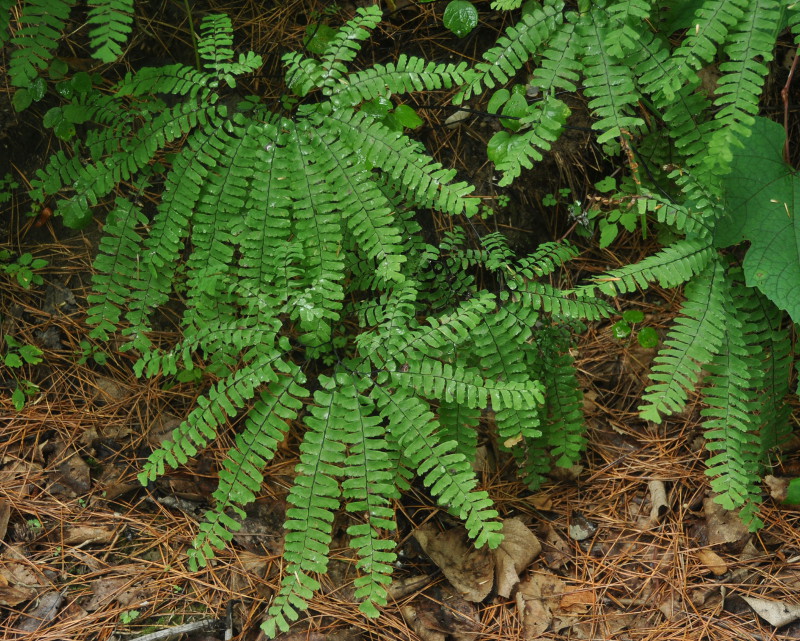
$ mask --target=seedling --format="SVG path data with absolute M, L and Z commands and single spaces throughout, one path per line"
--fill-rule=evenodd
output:
M 658 335 L 654 328 L 650 327 L 642 327 L 636 331 L 636 325 L 644 321 L 644 313 L 639 310 L 627 310 L 622 315 L 622 319 L 613 325 L 612 330 L 616 339 L 623 340 L 628 338 L 635 333 L 638 342 L 641 347 L 648 349 L 656 347 L 659 341 Z

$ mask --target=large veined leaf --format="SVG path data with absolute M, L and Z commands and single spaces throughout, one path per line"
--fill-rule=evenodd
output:
M 715 232 L 715 244 L 719 247 L 727 247 L 747 239 L 751 243 L 743 264 L 747 285 L 756 287 L 780 308 L 788 312 L 795 323 L 800 321 L 800 225 L 796 217 L 800 209 L 800 178 L 782 158 L 785 135 L 783 128 L 775 122 L 757 117 L 751 134 L 742 148 L 735 151 L 731 172 L 724 181 L 727 215 L 721 219 Z

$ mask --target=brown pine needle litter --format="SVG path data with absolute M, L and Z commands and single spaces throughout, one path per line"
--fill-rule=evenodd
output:
M 280 581 L 284 503 L 296 461 L 296 436 L 290 435 L 267 470 L 262 495 L 231 546 L 204 570 L 189 572 L 186 553 L 215 485 L 214 477 L 237 425 L 189 464 L 144 491 L 135 479 L 142 461 L 190 409 L 201 387 L 162 379 L 138 380 L 130 373 L 134 357 L 109 345 L 106 365 L 80 360 L 87 331 L 83 313 L 98 236 L 93 227 L 76 234 L 48 224 L 35 229 L 21 202 L 11 202 L 4 213 L 3 246 L 49 260 L 44 286 L 27 291 L 7 281 L 0 299 L 1 334 L 44 349 L 44 362 L 13 372 L 0 368 L 0 542 L 0 638 L 45 641 L 130 639 L 194 621 L 223 620 L 231 606 L 237 640 L 258 639 L 265 610 Z M 428 523 L 444 531 L 458 525 L 416 488 L 398 503 L 398 557 L 395 585 L 408 584 L 375 622 L 361 617 L 353 601 L 354 557 L 344 536 L 335 537 L 331 568 L 307 614 L 283 639 L 403 641 L 461 639 L 496 641 L 548 639 L 659 641 L 798 639 L 800 620 L 776 626 L 752 609 L 743 596 L 794 606 L 800 602 L 800 512 L 779 504 L 765 488 L 762 531 L 751 535 L 710 501 L 697 396 L 683 413 L 658 425 L 641 422 L 636 411 L 654 352 L 612 335 L 612 321 L 594 324 L 580 337 L 576 357 L 585 394 L 588 446 L 582 469 L 564 471 L 533 494 L 516 480 L 512 463 L 499 455 L 487 434 L 480 478 L 504 518 L 518 517 L 539 537 L 544 550 L 521 574 L 522 587 L 507 600 L 492 593 L 483 603 L 466 605 L 417 545 L 412 532 Z M 564 212 L 542 206 L 543 195 L 566 187 L 578 200 L 589 193 L 603 161 L 585 133 L 569 132 L 537 168 L 504 193 L 511 203 L 493 219 L 469 223 L 433 216 L 430 228 L 440 233 L 458 224 L 473 225 L 475 233 L 503 229 L 521 249 L 568 233 L 575 226 Z M 256 2 L 214 9 L 230 13 L 238 34 L 265 56 L 265 68 L 241 90 L 278 99 L 281 53 L 301 47 L 306 28 L 296 18 L 324 8 L 321 3 L 298 0 L 270 8 Z M 428 104 L 421 139 L 443 165 L 455 167 L 489 203 L 499 195 L 482 151 L 492 131 L 476 117 L 455 128 L 446 127 L 448 96 L 442 92 L 440 105 Z M 435 3 L 404 13 L 398 0 L 398 14 L 377 29 L 384 45 L 363 49 L 365 63 L 383 62 L 411 46 L 430 59 L 450 59 L 454 42 L 441 29 Z M 654 239 L 635 234 L 620 237 L 609 251 L 587 252 L 557 275 L 563 284 L 575 285 L 610 268 L 634 262 L 652 251 Z M 618 301 L 621 309 L 640 309 L 661 336 L 681 305 L 680 292 L 653 289 Z M 164 25 L 150 20 L 144 30 L 156 36 L 142 46 L 141 57 L 162 58 L 189 39 L 186 20 Z M 39 387 L 18 412 L 10 402 L 12 379 L 23 377 Z M 800 476 L 800 455 L 785 451 L 773 472 L 776 477 Z M 175 332 L 179 310 L 164 313 L 158 339 L 168 343 Z M 485 44 L 472 40 L 456 54 L 476 60 Z M 35 170 L 37 156 L 15 166 L 23 176 Z M 576 96 L 574 123 L 590 122 Z M 337 532 L 344 532 L 351 517 L 343 514 Z

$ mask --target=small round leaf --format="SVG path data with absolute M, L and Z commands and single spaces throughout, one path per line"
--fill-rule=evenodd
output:
M 612 330 L 614 337 L 618 339 L 623 339 L 628 337 L 631 333 L 631 327 L 627 322 L 623 321 L 619 321 L 613 325 Z
M 470 33 L 478 24 L 478 12 L 472 3 L 466 0 L 452 0 L 445 9 L 443 17 L 443 25 L 458 37 L 464 37 Z

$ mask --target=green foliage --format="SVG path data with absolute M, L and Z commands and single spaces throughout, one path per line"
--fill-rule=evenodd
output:
M 579 4 L 579 11 L 568 11 L 560 0 L 546 0 L 506 30 L 495 46 L 488 50 L 458 97 L 460 101 L 515 78 L 531 60 L 537 61 L 530 82 L 541 90 L 544 105 L 558 92 L 582 90 L 595 119 L 592 127 L 608 152 L 624 152 L 632 173 L 609 198 L 599 198 L 589 209 L 590 222 L 597 221 L 600 246 L 610 246 L 622 227 L 630 232 L 656 224 L 660 237 L 671 238 L 665 247 L 636 264 L 615 269 L 576 291 L 577 296 L 617 295 L 657 285 L 668 288 L 684 285 L 685 302 L 656 359 L 641 409 L 642 418 L 655 421 L 685 408 L 689 393 L 701 381 L 711 482 L 719 502 L 729 509 L 742 508 L 742 518 L 753 528 L 758 527 L 759 481 L 772 447 L 781 445 L 788 431 L 786 399 L 788 388 L 791 346 L 784 310 L 797 322 L 798 240 L 795 228 L 794 175 L 781 160 L 782 128 L 755 117 L 780 25 L 788 24 L 800 39 L 800 5 L 772 1 L 712 0 L 696 3 L 672 3 L 667 16 L 646 0 L 612 0 Z M 509 162 L 531 158 L 535 142 L 509 141 L 525 131 L 524 125 L 513 133 L 499 132 L 487 151 L 499 169 L 507 169 Z M 717 60 L 723 75 L 711 100 L 699 91 L 698 70 Z M 724 250 L 746 239 L 751 243 L 741 270 L 727 260 Z M 677 29 L 689 27 L 683 38 L 667 40 Z M 541 136 L 551 144 L 565 123 L 562 119 L 550 138 Z M 503 176 L 504 185 L 520 171 L 515 167 Z M 637 148 L 644 149 L 654 161 L 644 158 Z M 495 108 L 500 100 L 494 96 L 488 104 Z
M 800 227 L 793 212 L 800 210 L 800 196 L 798 192 L 798 179 L 790 166 L 782 158 L 785 138 L 783 127 L 774 122 L 761 118 L 756 118 L 751 135 L 746 141 L 743 148 L 735 153 L 731 172 L 724 182 L 727 206 L 726 213 L 715 230 L 714 240 L 717 246 L 724 247 L 746 240 L 751 243 L 742 265 L 747 285 L 757 288 L 779 308 L 788 312 L 795 324 L 800 322 L 800 292 L 795 284 L 800 281 Z
M 22 343 L 10 335 L 4 335 L 4 340 L 6 348 L 2 356 L 3 365 L 13 371 L 21 370 L 27 366 L 41 363 L 43 359 L 43 353 L 37 346 Z M 11 396 L 12 404 L 17 411 L 22 410 L 28 397 L 36 395 L 39 390 L 38 386 L 25 379 L 13 374 L 15 386 Z
M 104 342 L 119 331 L 139 356 L 134 370 L 140 375 L 191 378 L 193 371 L 213 371 L 212 382 L 170 440 L 150 456 L 139 478 L 144 484 L 185 463 L 218 436 L 230 418 L 246 413 L 242 428 L 221 467 L 214 501 L 189 553 L 192 567 L 202 567 L 232 539 L 247 506 L 259 495 L 265 469 L 288 430 L 303 425 L 297 474 L 288 498 L 283 582 L 269 609 L 268 635 L 284 630 L 305 609 L 327 567 L 335 511 L 342 506 L 350 516 L 348 530 L 357 558 L 356 592 L 362 613 L 375 617 L 384 603 L 396 554 L 389 535 L 395 527 L 392 503 L 417 475 L 435 499 L 464 523 L 476 546 L 496 547 L 502 541 L 497 513 L 471 467 L 481 422 L 493 421 L 501 446 L 513 453 L 528 484 L 536 488 L 551 465 L 574 465 L 584 444 L 581 396 L 569 350 L 574 323 L 608 317 L 612 308 L 588 293 L 556 288 L 547 278 L 577 252 L 567 243 L 547 243 L 528 256 L 516 258 L 500 233 L 470 240 L 460 230 L 445 234 L 438 245 L 425 242 L 413 210 L 428 207 L 458 220 L 479 213 L 478 198 L 401 130 L 418 122 L 394 100 L 407 93 L 456 87 L 470 80 L 466 64 L 440 64 L 402 55 L 393 63 L 351 72 L 348 67 L 381 16 L 376 6 L 361 9 L 320 47 L 319 57 L 285 54 L 286 86 L 295 94 L 274 107 L 250 96 L 236 104 L 222 104 L 219 93 L 262 65 L 259 55 L 247 53 L 234 58 L 230 23 L 224 15 L 203 18 L 198 46 L 203 69 L 174 65 L 131 72 L 108 93 L 74 94 L 61 113 L 79 114 L 88 133 L 69 152 L 57 151 L 32 183 L 31 195 L 38 203 L 59 195 L 58 216 L 71 227 L 86 224 L 99 204 L 111 202 L 98 252 L 88 314 L 92 341 Z M 183 296 L 182 338 L 174 345 L 154 344 L 152 318 L 176 290 Z M 154 211 L 143 211 L 138 195 L 152 184 L 164 184 Z M 543 108 L 535 105 L 524 118 L 539 118 Z
M 14 98 L 14 106 L 18 112 L 26 108 L 33 102 L 40 100 L 45 90 L 45 81 L 39 74 L 50 66 L 66 23 L 75 4 L 74 0 L 26 0 L 16 3 L 12 0 L 4 0 L 0 4 L 0 45 L 8 39 L 7 31 L 14 32 L 9 42 L 13 48 L 10 55 L 9 74 L 11 84 L 18 88 Z M 114 62 L 122 53 L 123 47 L 131 32 L 133 20 L 133 0 L 99 0 L 91 3 L 87 21 L 92 56 L 104 63 Z M 21 11 L 16 25 L 9 17 L 13 4 L 19 4 Z
M 0 273 L 14 277 L 19 285 L 25 289 L 29 289 L 35 285 L 40 285 L 44 282 L 41 275 L 35 272 L 48 264 L 46 260 L 33 258 L 33 255 L 27 252 L 12 260 L 12 254 L 10 250 L 0 249 Z

